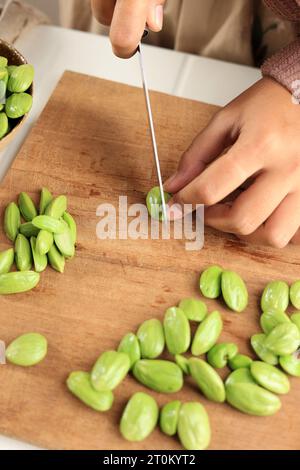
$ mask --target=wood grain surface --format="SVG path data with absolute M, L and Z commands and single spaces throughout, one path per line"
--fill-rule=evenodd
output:
M 129 376 L 115 392 L 115 402 L 112 410 L 104 414 L 93 412 L 66 391 L 65 380 L 71 370 L 88 370 L 102 351 L 116 348 L 121 337 L 129 331 L 135 331 L 141 322 L 152 317 L 163 318 L 164 310 L 186 296 L 200 296 L 198 286 L 199 273 L 213 262 L 239 272 L 247 283 L 250 294 L 249 308 L 242 314 L 233 314 L 219 301 L 208 301 L 209 309 L 218 308 L 224 317 L 224 329 L 221 339 L 238 343 L 241 353 L 251 353 L 248 337 L 259 331 L 259 296 L 267 281 L 278 278 L 291 282 L 300 276 L 300 252 L 295 246 L 280 250 L 249 246 L 231 237 L 206 229 L 204 248 L 198 252 L 185 251 L 185 241 L 173 240 L 99 240 L 96 235 L 97 218 L 96 211 L 100 203 L 109 202 L 117 205 L 119 195 L 127 195 L 129 203 L 143 203 L 147 192 L 156 182 L 150 139 L 147 125 L 143 93 L 140 89 L 68 72 L 62 78 L 49 102 L 0 187 L 0 208 L 2 217 L 6 205 L 22 191 L 26 191 L 38 202 L 40 187 L 47 186 L 55 194 L 67 194 L 69 202 L 69 210 L 76 217 L 79 233 L 76 259 L 68 263 L 64 276 L 48 268 L 35 291 L 24 294 L 0 297 L 0 338 L 7 343 L 24 332 L 37 331 L 45 334 L 49 341 L 49 351 L 46 360 L 35 368 L 23 369 L 10 365 L 0 366 L 0 433 L 53 449 L 180 449 L 177 439 L 164 436 L 158 429 L 141 444 L 130 444 L 122 439 L 117 428 L 123 406 L 134 391 L 146 390 Z M 189 379 L 180 393 L 170 396 L 150 392 L 161 405 L 173 399 L 199 400 L 206 406 L 212 424 L 212 449 L 300 449 L 300 428 L 299 407 L 300 379 L 291 379 L 291 392 L 282 398 L 282 410 L 273 417 L 261 418 L 247 416 L 226 405 L 208 402 Z M 152 92 L 153 104 L 163 176 L 168 177 L 175 169 L 181 154 L 199 130 L 205 126 L 218 108 L 200 103 Z M 10 245 L 1 230 L 0 250 Z

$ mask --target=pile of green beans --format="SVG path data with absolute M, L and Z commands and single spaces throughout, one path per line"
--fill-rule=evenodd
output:
M 9 133 L 16 123 L 16 120 L 22 117 L 30 111 L 33 99 L 31 94 L 28 91 L 33 82 L 34 76 L 34 70 L 33 66 L 29 64 L 25 64 L 18 66 L 8 64 L 8 59 L 0 55 L 0 141 Z
M 260 323 L 263 332 L 252 336 L 250 342 L 259 361 L 240 353 L 236 344 L 227 342 L 219 342 L 223 327 L 222 317 L 217 309 L 209 313 L 205 302 L 198 298 L 187 298 L 166 310 L 163 321 L 154 318 L 144 321 L 135 332 L 129 332 L 121 340 L 116 350 L 105 351 L 98 358 L 89 371 L 73 371 L 68 377 L 66 383 L 69 391 L 87 406 L 98 412 L 109 411 L 113 405 L 115 391 L 129 373 L 146 388 L 159 393 L 170 394 L 178 392 L 183 388 L 185 377 L 189 376 L 206 399 L 218 403 L 227 403 L 237 410 L 250 415 L 265 416 L 274 415 L 281 407 L 280 395 L 289 393 L 290 383 L 287 374 L 300 378 L 300 310 L 290 315 L 285 313 L 290 301 L 295 308 L 300 309 L 300 281 L 296 281 L 290 288 L 284 281 L 273 281 L 266 286 L 262 294 Z M 5 212 L 5 231 L 9 239 L 14 242 L 16 248 L 0 254 L 0 293 L 13 293 L 28 290 L 36 285 L 39 273 L 45 269 L 48 263 L 59 272 L 63 272 L 65 260 L 74 257 L 76 238 L 76 223 L 67 211 L 67 202 L 65 196 L 54 198 L 45 187 L 41 193 L 39 213 L 27 193 L 21 193 L 18 204 L 10 203 Z M 183 447 L 188 450 L 203 450 L 209 446 L 211 439 L 211 427 L 207 412 L 200 402 L 182 402 L 178 400 L 169 401 L 160 410 L 155 399 L 146 392 L 138 392 L 131 397 L 123 411 L 120 422 L 120 432 L 127 441 L 137 442 L 147 438 L 159 423 L 161 431 L 168 436 L 177 435 Z M 201 273 L 199 285 L 202 296 L 211 299 L 222 298 L 229 309 L 236 312 L 243 312 L 248 304 L 248 290 L 242 278 L 233 271 L 225 270 L 218 266 L 211 266 Z M 35 365 L 42 361 L 47 353 L 47 340 L 39 333 L 27 333 L 14 340 L 7 348 L 6 357 L 9 362 L 24 367 Z M 224 382 L 217 371 L 226 367 L 231 370 Z M 19 272 L 9 273 L 15 259 Z M 30 271 L 33 262 L 36 272 Z M 166 351 L 169 358 L 161 357 Z M 196 326 L 194 335 L 192 325 Z
M 261 303 L 265 310 L 260 318 L 265 333 L 251 338 L 253 348 L 260 361 L 239 352 L 236 343 L 218 342 L 223 328 L 223 320 L 217 309 L 209 313 L 206 305 L 201 299 L 189 298 L 181 300 L 179 305 L 167 309 L 162 322 L 155 318 L 144 321 L 135 333 L 130 331 L 122 339 L 116 351 L 106 351 L 97 360 L 90 372 L 72 372 L 67 381 L 68 389 L 88 406 L 98 411 L 107 411 L 113 404 L 113 392 L 121 383 L 128 373 L 147 388 L 159 393 L 170 394 L 179 392 L 184 384 L 184 377 L 189 376 L 194 380 L 201 393 L 206 399 L 218 403 L 226 402 L 241 412 L 257 416 L 269 416 L 277 412 L 281 406 L 279 395 L 288 393 L 290 389 L 288 376 L 275 365 L 279 364 L 290 375 L 300 376 L 299 348 L 300 344 L 300 312 L 289 316 L 278 308 L 286 308 L 291 296 L 293 305 L 297 304 L 299 282 L 289 288 L 280 281 L 266 286 Z M 155 399 L 146 392 L 138 392 L 131 397 L 122 414 L 120 428 L 121 435 L 129 441 L 138 442 L 148 437 L 159 423 L 161 431 L 169 436 L 177 435 L 183 447 L 188 450 L 202 450 L 209 446 L 211 438 L 211 429 L 208 415 L 202 403 L 176 400 L 166 403 L 160 410 Z M 211 266 L 200 275 L 200 290 L 204 296 L 215 299 L 221 295 L 229 308 L 238 312 L 244 310 L 248 302 L 248 293 L 244 282 L 237 273 L 224 270 L 217 266 Z M 217 370 L 226 367 L 231 370 L 224 382 Z M 196 332 L 192 335 L 191 322 L 196 324 Z M 166 349 L 170 359 L 161 358 Z
M 74 257 L 77 232 L 76 224 L 73 218 L 67 211 L 67 198 L 63 196 L 53 197 L 48 188 L 42 188 L 38 210 L 30 196 L 24 192 L 19 195 L 18 203 L 12 202 L 6 207 L 4 217 L 4 230 L 8 239 L 13 243 L 14 247 L 0 253 L 0 295 L 14 294 L 29 291 L 36 287 L 40 280 L 40 273 L 46 270 L 48 264 L 58 272 L 64 273 L 65 261 Z M 14 262 L 18 271 L 11 272 Z

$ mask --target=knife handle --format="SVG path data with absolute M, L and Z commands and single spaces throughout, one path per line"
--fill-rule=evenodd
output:
M 149 32 L 149 31 L 146 27 L 143 34 L 143 35 L 141 39 L 142 40 L 148 36 Z

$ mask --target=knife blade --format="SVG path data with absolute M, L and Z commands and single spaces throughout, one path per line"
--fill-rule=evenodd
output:
M 143 56 L 142 47 L 141 41 L 137 49 L 138 53 L 141 73 L 144 92 L 146 104 L 147 111 L 152 144 L 157 175 L 159 185 L 162 204 L 163 221 L 167 224 L 167 211 L 164 192 L 162 178 L 161 173 L 161 169 L 156 138 L 153 116 L 150 97 L 149 92 L 148 84 L 146 76 Z M 146 30 L 143 37 L 144 37 L 148 34 Z

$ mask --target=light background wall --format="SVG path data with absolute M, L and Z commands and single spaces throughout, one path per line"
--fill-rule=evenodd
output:
M 24 0 L 28 3 L 38 8 L 47 14 L 50 18 L 54 24 L 59 24 L 59 15 L 58 0 Z

